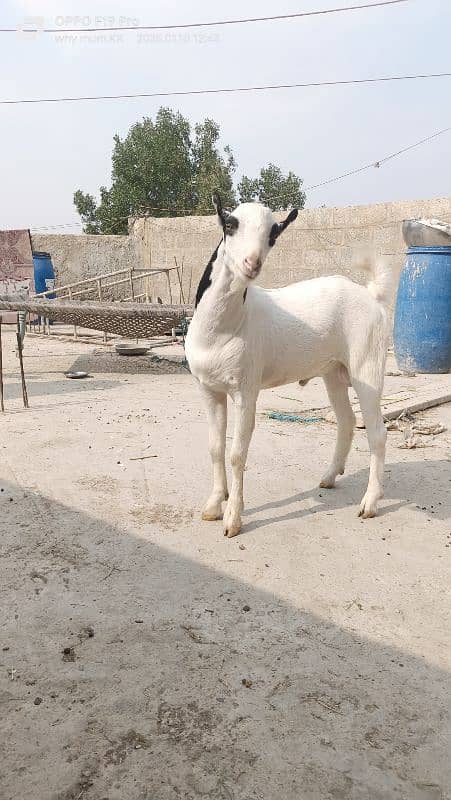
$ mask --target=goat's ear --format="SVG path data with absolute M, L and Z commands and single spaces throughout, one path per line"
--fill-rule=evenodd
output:
M 287 217 L 280 223 L 279 224 L 279 234 L 283 232 L 287 226 L 297 218 L 298 214 L 298 209 L 294 208 L 289 213 Z
M 218 216 L 222 219 L 223 215 L 223 212 L 221 199 L 218 193 L 214 192 L 212 195 L 212 202 Z
M 297 218 L 298 214 L 298 209 L 292 209 L 289 213 L 285 220 L 280 223 L 274 223 L 271 229 L 269 239 L 269 245 L 272 246 L 274 245 L 276 240 L 280 234 L 284 231 L 287 226 Z

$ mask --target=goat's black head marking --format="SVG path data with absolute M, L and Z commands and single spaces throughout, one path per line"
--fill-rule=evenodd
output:
M 221 199 L 218 193 L 214 193 L 212 196 L 212 201 L 220 221 L 224 235 L 232 236 L 237 229 L 239 224 L 239 220 L 227 211 L 223 209 Z
M 269 237 L 269 245 L 272 247 L 275 243 L 276 240 L 285 229 L 288 225 L 296 219 L 298 215 L 298 209 L 292 209 L 289 213 L 287 217 L 282 222 L 274 224 L 271 229 Z
M 220 245 L 218 245 L 211 257 L 205 269 L 198 286 L 196 294 L 195 303 L 195 307 L 196 309 L 203 295 L 211 285 L 211 276 L 214 263 L 217 257 L 217 253 Z

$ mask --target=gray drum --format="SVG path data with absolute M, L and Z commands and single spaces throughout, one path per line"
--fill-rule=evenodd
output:
M 408 247 L 422 247 L 451 246 L 451 225 L 436 219 L 412 219 L 403 221 L 402 230 L 404 239 Z

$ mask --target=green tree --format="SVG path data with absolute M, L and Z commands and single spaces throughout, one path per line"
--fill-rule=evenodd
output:
M 230 149 L 226 147 L 222 156 L 218 143 L 220 132 L 219 127 L 213 120 L 207 119 L 195 126 L 193 139 L 189 121 L 180 113 L 161 107 L 154 120 L 146 118 L 132 126 L 124 140 L 115 135 L 112 159 L 112 179 L 110 188 L 100 187 L 100 200 L 97 204 L 93 196 L 77 190 L 74 195 L 74 203 L 82 219 L 86 233 L 127 233 L 127 216 L 150 213 L 154 216 L 176 216 L 188 213 L 209 213 L 211 205 L 211 193 L 215 188 L 224 194 L 224 203 L 233 205 L 235 200 L 232 179 L 235 163 Z
M 88 193 L 84 194 L 81 190 L 77 190 L 74 194 L 74 203 L 78 212 L 82 218 L 84 225 L 84 232 L 88 234 L 96 234 L 100 233 L 100 225 L 96 215 L 97 207 L 94 197 Z
M 224 207 L 233 207 L 236 201 L 232 178 L 236 165 L 231 149 L 227 145 L 224 149 L 225 158 L 218 149 L 218 143 L 220 132 L 219 124 L 210 119 L 206 119 L 204 123 L 195 125 L 195 137 L 192 149 L 196 211 L 206 214 L 211 213 L 211 196 L 214 191 L 219 191 Z
M 240 202 L 251 202 L 256 199 L 258 199 L 259 191 L 259 182 L 258 178 L 253 179 L 246 176 L 243 176 L 238 186 L 238 193 Z
M 274 211 L 280 211 L 295 207 L 302 209 L 305 203 L 306 196 L 302 188 L 303 180 L 291 171 L 285 176 L 279 167 L 271 163 L 266 168 L 262 168 L 259 177 L 254 179 L 244 176 L 238 185 L 238 193 L 240 202 L 249 202 L 256 199 L 268 206 Z

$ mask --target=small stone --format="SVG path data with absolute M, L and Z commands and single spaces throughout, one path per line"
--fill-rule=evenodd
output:
M 10 648 L 9 646 L 5 646 L 1 649 L 5 652 L 9 650 Z
M 134 621 L 136 622 L 134 623 L 141 624 L 145 621 L 142 619 L 135 619 Z
M 244 678 L 242 680 L 242 685 L 246 687 L 247 688 L 251 688 L 252 686 L 252 682 L 250 679 Z
M 66 662 L 74 662 L 76 659 L 74 648 L 69 646 L 70 647 L 67 647 L 63 648 L 63 653 L 62 660 Z
M 239 549 L 244 551 L 246 548 L 244 544 L 240 544 L 239 547 Z
M 33 702 L 34 702 L 34 705 L 40 705 L 42 702 L 42 698 L 38 696 L 38 697 L 35 698 Z
M 242 610 L 245 612 L 249 612 L 251 610 L 249 605 L 245 605 Z

